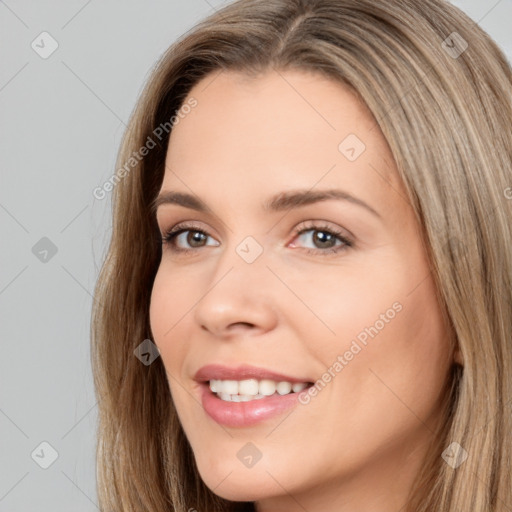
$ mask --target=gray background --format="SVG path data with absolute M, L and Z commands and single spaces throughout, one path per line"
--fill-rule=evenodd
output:
M 179 36 L 226 1 L 218 0 L 154 1 L 118 0 L 0 1 L 0 169 L 2 184 L 0 191 L 0 220 L 2 243 L 0 274 L 1 338 L 0 383 L 0 512 L 93 512 L 98 510 L 95 486 L 95 431 L 97 410 L 90 367 L 89 332 L 92 292 L 110 235 L 110 194 L 103 200 L 94 199 L 92 192 L 115 172 L 115 158 L 124 127 L 149 72 L 162 52 Z M 512 61 L 512 1 L 457 0 L 453 2 L 488 31 Z M 38 37 L 46 30 L 60 46 L 45 60 L 30 46 L 35 39 L 41 53 L 51 48 L 48 38 L 43 44 Z M 52 452 L 41 443 L 47 441 L 59 455 L 46 470 L 39 465 L 52 462 Z

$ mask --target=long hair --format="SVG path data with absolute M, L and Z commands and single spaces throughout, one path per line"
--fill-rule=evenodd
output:
M 112 184 L 113 223 L 110 244 L 96 285 L 91 328 L 92 367 L 99 406 L 97 465 L 98 496 L 102 511 L 186 512 L 191 509 L 212 512 L 254 510 L 254 504 L 230 502 L 213 494 L 202 481 L 172 401 L 161 357 L 146 366 L 133 354 L 142 341 L 152 338 L 149 320 L 150 294 L 161 256 L 160 237 L 151 205 L 162 183 L 168 138 L 191 89 L 200 79 L 230 70 L 256 75 L 265 71 L 294 69 L 315 72 L 349 86 L 367 106 L 387 141 L 421 228 L 440 302 L 453 330 L 453 338 L 463 356 L 463 367 L 454 368 L 444 424 L 416 482 L 406 509 L 414 512 L 503 511 L 512 509 L 512 110 L 512 74 L 510 64 L 491 38 L 459 9 L 441 0 L 239 0 L 214 13 L 170 47 L 156 64 L 133 111 L 120 148 Z M 456 468 L 441 455 L 452 442 L 468 458 Z

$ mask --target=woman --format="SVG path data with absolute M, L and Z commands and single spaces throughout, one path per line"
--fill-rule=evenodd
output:
M 100 408 L 98 455 L 99 496 L 102 510 L 295 511 L 504 511 L 512 508 L 512 346 L 512 256 L 510 248 L 512 209 L 512 71 L 496 44 L 462 12 L 441 0 L 240 0 L 215 13 L 169 49 L 155 68 L 131 118 L 118 158 L 111 244 L 97 284 L 92 336 L 93 366 Z

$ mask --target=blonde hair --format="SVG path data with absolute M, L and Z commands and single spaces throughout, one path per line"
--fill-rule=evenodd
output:
M 92 363 L 99 408 L 97 463 L 98 494 L 101 510 L 158 512 L 195 510 L 211 512 L 254 510 L 253 504 L 229 502 L 213 494 L 200 479 L 191 450 L 174 408 L 161 358 L 146 367 L 133 354 L 140 342 L 152 337 L 149 321 L 150 293 L 161 255 L 160 237 L 151 206 L 162 182 L 168 134 L 160 140 L 152 132 L 171 118 L 183 104 L 192 86 L 209 73 L 231 70 L 257 75 L 268 70 L 294 69 L 317 72 L 349 86 L 368 107 L 388 143 L 423 231 L 439 298 L 463 358 L 463 369 L 454 366 L 444 427 L 434 441 L 406 510 L 417 512 L 504 511 L 512 508 L 512 249 L 512 71 L 503 53 L 485 32 L 456 7 L 440 0 L 240 0 L 214 13 L 176 43 L 158 61 L 133 112 L 119 152 L 117 166 L 121 167 L 151 138 L 157 145 L 114 185 L 112 238 L 96 287 L 91 329 Z M 442 459 L 442 451 L 454 441 L 468 453 L 467 460 L 454 469 Z

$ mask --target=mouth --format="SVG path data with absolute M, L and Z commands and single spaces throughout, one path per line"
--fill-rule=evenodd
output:
M 194 379 L 200 383 L 201 400 L 204 410 L 209 417 L 219 424 L 231 427 L 248 427 L 275 417 L 298 404 L 300 394 L 307 391 L 313 384 L 312 380 L 307 378 L 301 379 L 254 367 L 246 366 L 231 368 L 220 365 L 209 365 L 200 369 Z
M 301 382 L 279 381 L 268 379 L 256 380 L 258 379 L 234 380 L 219 380 L 213 379 L 208 382 L 209 389 L 220 399 L 227 402 L 248 402 L 254 400 L 258 400 L 273 396 L 282 396 L 300 392 L 313 384 L 309 382 Z

